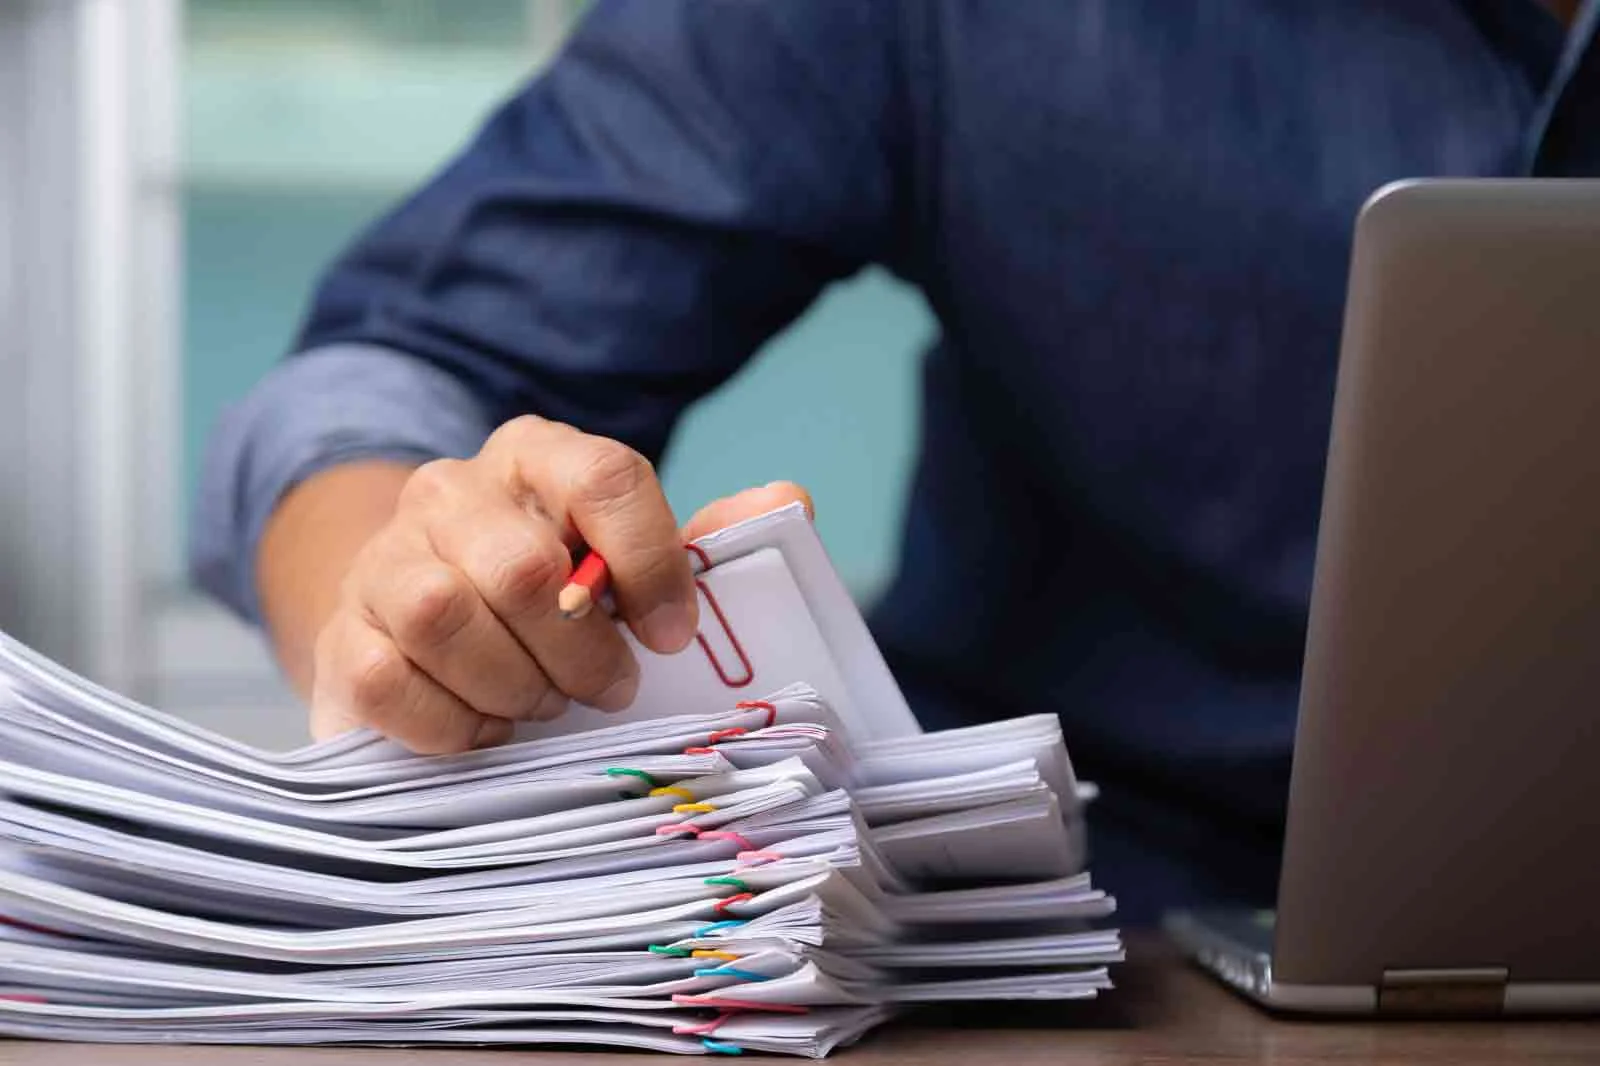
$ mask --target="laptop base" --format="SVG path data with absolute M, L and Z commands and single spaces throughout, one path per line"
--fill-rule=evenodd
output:
M 1588 1016 L 1600 1009 L 1600 984 L 1511 982 L 1505 971 L 1423 970 L 1386 970 L 1382 986 L 1289 984 L 1275 979 L 1273 971 L 1274 912 L 1244 908 L 1173 911 L 1164 918 L 1163 927 L 1188 957 L 1240 994 L 1275 1013 L 1329 1016 L 1453 1017 L 1549 1016 L 1554 1015 Z

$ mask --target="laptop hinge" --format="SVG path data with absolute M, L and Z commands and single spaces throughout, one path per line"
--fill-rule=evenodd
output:
M 1482 967 L 1478 968 L 1414 968 L 1385 970 L 1378 998 L 1378 1013 L 1441 1015 L 1476 1015 L 1499 1014 L 1504 1008 L 1508 972 L 1506 968 Z

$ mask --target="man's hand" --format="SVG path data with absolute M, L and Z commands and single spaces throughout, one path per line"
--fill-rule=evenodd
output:
M 519 720 L 555 718 L 572 698 L 608 711 L 626 708 L 637 693 L 639 668 L 610 618 L 600 611 L 577 620 L 561 618 L 556 599 L 571 573 L 571 549 L 584 542 L 606 557 L 618 612 L 644 647 L 666 654 L 687 646 L 697 629 L 697 602 L 683 540 L 807 496 L 798 486 L 780 482 L 719 501 L 699 513 L 681 533 L 648 461 L 622 444 L 529 416 L 501 426 L 470 461 L 440 460 L 411 471 L 391 464 L 354 464 L 312 478 L 284 499 L 263 537 L 260 566 L 263 605 L 285 667 L 312 699 L 312 732 L 321 738 L 362 724 L 377 729 L 418 752 L 443 753 L 503 742 Z

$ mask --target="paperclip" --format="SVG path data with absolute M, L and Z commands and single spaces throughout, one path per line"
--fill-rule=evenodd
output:
M 741 1055 L 743 1050 L 739 1045 L 713 1040 L 707 1037 L 701 1037 L 701 1043 L 706 1050 L 716 1054 Z
M 680 814 L 693 813 L 715 813 L 716 807 L 711 804 L 703 802 L 690 802 L 675 805 L 672 809 L 672 813 Z
M 708 745 L 715 745 L 724 740 L 739 736 L 744 735 L 749 731 L 742 727 L 731 727 L 711 733 L 708 738 Z
M 771 702 L 759 700 L 740 701 L 735 705 L 737 709 L 764 709 L 767 713 L 767 720 L 763 728 L 771 728 L 775 723 L 777 708 Z
M 703 634 L 697 632 L 695 638 L 711 663 L 713 670 L 721 682 L 729 688 L 742 688 L 754 681 L 754 671 L 750 660 L 728 621 L 715 595 L 706 583 L 696 578 L 695 583 L 698 590 L 705 600 L 717 622 L 722 627 L 743 671 L 742 676 L 732 675 L 724 666 Z M 687 550 L 698 557 L 703 567 L 702 572 L 711 568 L 712 564 L 707 554 L 695 544 L 685 545 Z
M 648 946 L 648 951 L 656 955 L 677 958 L 690 957 L 693 953 L 689 949 L 673 945 L 661 945 L 653 944 Z
M 768 850 L 748 850 L 737 853 L 736 862 L 741 865 L 752 866 L 761 865 L 768 862 L 774 862 L 782 860 L 784 856 L 780 853 Z
M 668 795 L 676 796 L 691 802 L 695 800 L 695 796 L 687 789 L 681 786 L 674 785 L 654 788 L 647 794 L 652 797 Z
M 742 956 L 726 951 L 704 949 L 695 949 L 688 953 L 694 958 L 714 958 L 726 962 L 738 961 Z
M 701 1035 L 710 1033 L 723 1024 L 734 1015 L 734 1012 L 723 1012 L 716 1017 L 704 1022 L 674 1026 L 671 1031 L 677 1035 Z
M 694 746 L 683 749 L 683 754 L 690 755 L 710 755 L 717 754 L 713 748 L 702 746 Z
M 734 887 L 742 892 L 749 892 L 749 885 L 740 878 L 729 876 L 715 876 L 703 879 L 703 885 L 726 885 Z
M 747 924 L 745 920 L 737 919 L 726 919 L 706 925 L 696 930 L 692 934 L 694 938 L 700 938 L 714 932 Z
M 754 898 L 753 892 L 742 892 L 717 900 L 713 906 L 713 913 L 720 915 L 726 915 L 728 907 L 734 904 L 744 902 Z
M 678 834 L 689 834 L 698 837 L 702 834 L 698 827 L 685 823 L 659 826 L 654 833 L 659 836 L 666 836 Z
M 681 1006 L 704 1007 L 721 1010 L 735 1010 L 790 1014 L 809 1014 L 809 1008 L 805 1006 L 780 1003 L 767 1003 L 725 998 L 713 995 L 696 995 L 677 993 L 671 997 L 673 1003 Z
M 717 830 L 700 833 L 700 839 L 717 840 L 727 840 L 732 841 L 745 851 L 754 851 L 754 845 L 737 832 L 725 830 Z
M 621 767 L 612 767 L 605 770 L 606 774 L 614 777 L 625 776 L 636 778 L 650 788 L 656 787 L 657 781 L 647 772 L 637 769 Z
M 732 977 L 742 981 L 753 982 L 758 982 L 772 979 L 770 975 L 723 966 L 724 967 L 704 968 L 694 970 L 692 974 L 696 978 L 709 977 Z

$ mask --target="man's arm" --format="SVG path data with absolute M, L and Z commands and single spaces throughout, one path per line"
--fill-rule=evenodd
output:
M 261 539 L 258 566 L 262 616 L 274 637 L 278 656 L 296 691 L 308 699 L 314 682 L 312 667 L 316 638 L 338 606 L 342 582 L 359 550 L 392 520 L 401 493 L 414 468 L 401 462 L 357 461 L 332 467 L 308 478 L 289 491 L 272 513 Z
M 549 628 L 546 615 L 573 543 L 610 544 L 624 613 L 648 646 L 671 650 L 694 603 L 672 520 L 649 466 L 684 406 L 723 380 L 829 282 L 873 258 L 892 258 L 896 130 L 895 7 L 826 0 L 783 6 L 729 0 L 644 0 L 599 5 L 549 71 L 503 108 L 457 161 L 360 240 L 323 280 L 296 354 L 223 422 L 213 446 L 193 542 L 197 575 L 248 617 L 265 617 L 286 670 L 324 706 L 321 730 L 364 721 L 433 751 L 497 736 L 505 719 L 549 712 L 555 702 L 475 689 L 475 677 L 453 677 L 469 659 L 538 693 L 625 697 L 627 666 L 602 632 Z M 530 576 L 484 555 L 489 537 L 538 572 L 525 602 L 494 584 Z M 478 636 L 449 655 L 440 650 L 452 624 Z M 543 418 L 499 433 L 484 446 L 492 428 L 532 412 Z M 678 624 L 652 627 L 645 619 L 677 604 Z M 412 469 L 441 456 L 468 462 L 427 466 L 421 487 Z

